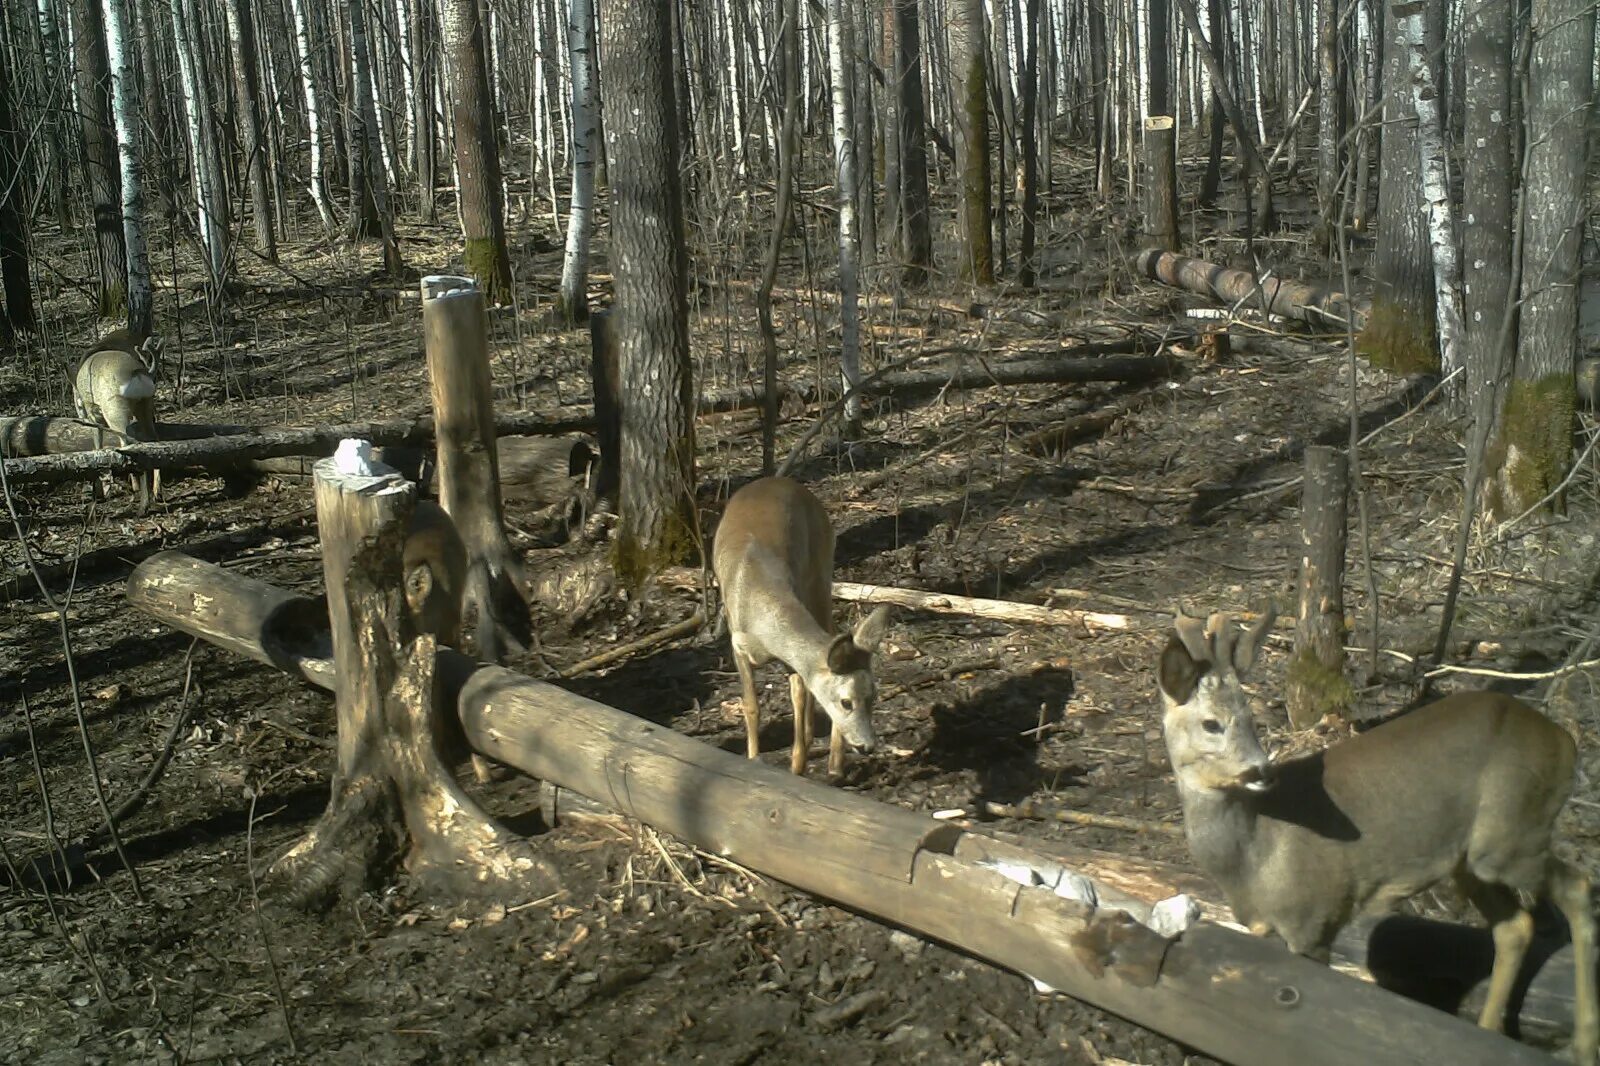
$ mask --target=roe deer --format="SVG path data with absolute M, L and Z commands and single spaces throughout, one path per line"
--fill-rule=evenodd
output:
M 759 710 L 753 669 L 776 658 L 794 672 L 789 685 L 796 719 L 790 770 L 803 775 L 811 739 L 814 708 L 819 703 L 833 723 L 828 768 L 833 775 L 842 771 L 844 742 L 871 751 L 878 742 L 870 719 L 876 692 L 872 668 L 874 651 L 886 631 L 889 608 L 880 605 L 849 634 L 834 634 L 831 599 L 834 531 L 823 506 L 809 490 L 789 478 L 764 478 L 746 485 L 731 497 L 714 537 L 713 562 L 729 624 L 734 660 L 741 679 L 748 757 L 758 757 Z
M 104 447 L 104 428 L 119 434 L 124 441 L 151 442 L 157 440 L 155 424 L 155 380 L 142 355 L 159 351 L 159 342 L 152 338 L 135 347 L 126 329 L 119 329 L 102 338 L 80 365 L 74 378 L 74 404 L 78 417 L 95 425 L 97 447 Z M 139 513 L 144 513 L 160 487 L 160 471 L 133 476 L 133 481 L 140 494 Z
M 1576 969 L 1574 1059 L 1585 1066 L 1594 1060 L 1600 1023 L 1596 1008 L 1594 926 L 1587 876 L 1551 853 L 1553 826 L 1572 786 L 1576 746 L 1566 731 L 1520 700 L 1493 692 L 1456 693 L 1315 754 L 1272 765 L 1261 747 L 1239 678 L 1247 673 L 1275 615 L 1269 610 L 1242 636 L 1233 616 L 1213 614 L 1207 621 L 1180 614 L 1158 664 L 1165 738 L 1183 806 L 1186 835 L 1195 860 L 1222 888 L 1239 921 L 1259 936 L 1276 932 L 1293 951 L 1326 961 L 1333 937 L 1357 912 L 1379 912 L 1451 876 L 1491 926 L 1495 950 L 1489 989 L 1478 1020 L 1482 1027 L 1501 1031 L 1510 995 L 1534 929 L 1525 900 L 1548 895 L 1570 925 Z
M 439 644 L 459 650 L 462 636 L 463 596 L 467 579 L 468 565 L 464 542 L 449 514 L 437 502 L 422 500 L 415 503 L 402 553 L 404 593 L 411 620 L 417 632 L 434 635 Z M 494 778 L 490 762 L 483 756 L 470 751 L 475 776 L 482 783 Z M 449 733 L 456 736 L 460 731 L 454 707 L 441 708 Z

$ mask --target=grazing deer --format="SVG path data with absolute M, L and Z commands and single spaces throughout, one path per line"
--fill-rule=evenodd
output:
M 143 359 L 147 354 L 153 359 L 160 349 L 160 342 L 152 338 L 135 347 L 126 329 L 119 329 L 102 338 L 79 366 L 74 381 L 74 404 L 78 417 L 95 425 L 97 447 L 104 447 L 104 429 L 110 429 L 126 441 L 151 442 L 157 440 L 155 421 L 155 382 L 151 368 Z M 135 475 L 132 480 L 140 496 L 139 513 L 143 514 L 160 488 L 160 471 Z
M 715 535 L 713 562 L 731 632 L 733 655 L 741 680 L 748 757 L 759 756 L 759 710 L 753 669 L 776 658 L 791 670 L 790 693 L 796 719 L 790 770 L 803 775 L 811 739 L 814 708 L 819 703 L 832 722 L 828 768 L 832 775 L 842 771 L 844 742 L 870 752 L 878 742 L 870 719 L 876 692 L 872 668 L 874 651 L 887 629 L 888 608 L 878 607 L 849 634 L 835 634 L 832 619 L 832 582 L 834 531 L 823 506 L 809 490 L 789 478 L 764 478 L 746 485 L 731 497 Z
M 439 644 L 459 649 L 462 635 L 463 596 L 468 574 L 468 564 L 464 542 L 449 514 L 436 502 L 425 500 L 415 503 L 402 552 L 403 584 L 408 611 L 416 632 L 434 635 Z M 492 762 L 475 752 L 470 752 L 475 778 L 485 783 L 493 779 Z M 454 707 L 441 709 L 451 734 L 460 734 Z
M 1326 961 L 1334 935 L 1358 912 L 1380 912 L 1451 876 L 1491 926 L 1495 949 L 1493 969 L 1478 1024 L 1498 1031 L 1534 929 L 1525 900 L 1548 895 L 1569 922 L 1576 963 L 1574 1061 L 1593 1063 L 1600 1027 L 1596 1004 L 1594 927 L 1587 876 L 1551 853 L 1553 825 L 1571 789 L 1576 748 L 1568 733 L 1520 700 L 1493 692 L 1456 693 L 1316 754 L 1272 765 L 1261 747 L 1239 678 L 1247 673 L 1274 616 L 1269 610 L 1242 636 L 1232 615 L 1213 615 L 1206 621 L 1180 614 L 1158 664 L 1165 737 L 1181 798 L 1187 838 L 1196 862 L 1220 885 L 1239 920 L 1259 936 L 1276 932 L 1293 951 Z

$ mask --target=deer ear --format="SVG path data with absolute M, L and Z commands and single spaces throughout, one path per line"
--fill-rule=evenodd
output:
M 1162 691 L 1178 705 L 1187 703 L 1193 696 L 1209 664 L 1192 657 L 1184 642 L 1175 634 L 1170 638 L 1160 657 L 1158 669 L 1158 682 Z
M 887 605 L 880 605 L 864 619 L 857 624 L 852 635 L 853 643 L 862 650 L 869 653 L 875 650 L 886 634 L 889 617 L 889 609 Z
M 428 564 L 424 563 L 414 567 L 405 575 L 404 582 L 407 602 L 413 611 L 420 609 L 421 605 L 426 602 L 434 587 L 434 581 L 432 569 Z
M 854 642 L 850 634 L 840 634 L 834 638 L 828 649 L 827 658 L 828 670 L 837 675 L 847 674 L 868 668 L 871 662 L 870 653 L 858 647 Z
M 1261 608 L 1258 619 L 1242 636 L 1233 652 L 1233 663 L 1236 674 L 1241 677 L 1248 673 L 1254 662 L 1259 649 L 1276 618 L 1276 604 L 1270 601 Z

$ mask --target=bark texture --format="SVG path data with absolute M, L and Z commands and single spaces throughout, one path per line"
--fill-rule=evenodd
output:
M 477 0 L 442 0 L 440 9 L 443 40 L 449 63 L 451 104 L 454 123 L 454 142 L 465 245 L 464 258 L 468 273 L 478 280 L 489 303 L 504 303 L 510 299 L 509 255 L 505 235 L 502 179 L 486 56 L 484 29 Z

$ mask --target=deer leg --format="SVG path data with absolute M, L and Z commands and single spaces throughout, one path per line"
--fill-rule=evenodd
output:
M 789 680 L 791 701 L 794 711 L 794 733 L 790 767 L 793 774 L 800 775 L 804 774 L 812 740 L 814 701 L 799 674 L 791 674 Z
M 842 731 L 834 722 L 830 736 L 828 763 L 828 772 L 831 777 L 838 777 L 843 773 L 845 744 Z
M 1595 922 L 1590 901 L 1590 885 L 1586 874 L 1558 859 L 1551 859 L 1549 881 L 1551 899 L 1567 919 L 1574 951 L 1575 982 L 1574 997 L 1574 1031 L 1571 1044 L 1572 1059 L 1580 1066 L 1592 1066 L 1600 1046 L 1600 1011 L 1595 980 L 1596 951 L 1595 942 Z
M 742 707 L 747 737 L 747 758 L 756 759 L 759 755 L 759 707 L 752 665 L 742 655 L 735 651 L 733 658 L 740 677 L 742 693 Z
M 1478 1021 L 1480 1027 L 1499 1032 L 1504 1032 L 1506 1012 L 1515 981 L 1534 932 L 1533 916 L 1522 907 L 1514 890 L 1504 885 L 1488 883 L 1464 872 L 1458 878 L 1459 885 L 1490 925 L 1495 949 L 1489 985 Z

